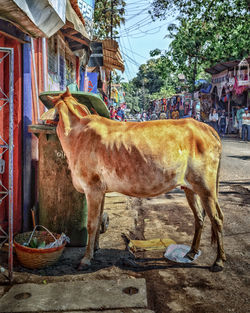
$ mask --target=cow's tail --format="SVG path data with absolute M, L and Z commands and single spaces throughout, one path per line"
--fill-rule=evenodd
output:
M 222 211 L 220 207 L 218 202 L 219 184 L 220 167 L 221 165 L 221 156 L 220 154 L 219 161 L 217 170 L 216 183 L 216 197 L 215 201 L 217 214 L 218 218 L 217 219 L 219 225 L 221 226 L 219 230 L 222 232 L 222 228 L 224 216 Z M 217 242 L 217 238 L 215 233 L 213 227 L 211 227 L 211 243 L 213 244 Z
M 218 199 L 219 187 L 219 178 L 220 174 L 221 160 L 221 156 L 220 154 L 219 161 L 217 170 L 216 183 L 216 195 Z

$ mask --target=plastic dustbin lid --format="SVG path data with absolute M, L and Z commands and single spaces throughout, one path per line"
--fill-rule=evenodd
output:
M 108 118 L 110 118 L 109 112 L 107 107 L 104 101 L 98 96 L 92 93 L 80 91 L 72 91 L 71 93 L 72 95 L 78 102 L 87 106 L 90 111 L 93 107 L 97 113 L 102 116 Z M 53 107 L 54 106 L 52 101 L 47 97 L 52 96 L 56 96 L 60 94 L 64 93 L 64 91 L 48 91 L 40 93 L 39 97 L 47 109 L 49 109 Z

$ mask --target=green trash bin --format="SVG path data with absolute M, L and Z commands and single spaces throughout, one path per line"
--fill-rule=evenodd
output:
M 39 139 L 38 187 L 39 195 L 39 224 L 47 227 L 50 231 L 58 233 L 64 232 L 70 239 L 70 246 L 86 246 L 87 242 L 87 205 L 85 195 L 76 191 L 72 183 L 70 171 L 68 167 L 67 161 L 59 140 L 56 133 L 56 127 L 45 125 L 29 125 L 29 131 L 35 134 Z

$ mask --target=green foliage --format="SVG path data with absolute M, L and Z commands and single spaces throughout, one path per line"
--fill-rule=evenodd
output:
M 118 74 L 116 70 L 113 71 L 112 79 L 112 83 L 119 84 L 122 82 L 123 78 L 122 76 Z
M 160 69 L 157 65 L 157 62 L 153 59 L 149 59 L 146 64 L 142 64 L 139 68 L 137 75 L 133 80 L 134 85 L 139 89 L 144 89 L 145 91 L 146 89 L 149 94 L 160 91 L 161 87 L 165 86 L 164 85 L 164 81 L 162 75 L 161 77 Z
M 165 19 L 171 14 L 180 18 L 198 18 L 207 21 L 213 19 L 215 20 L 219 18 L 228 16 L 231 17 L 236 17 L 241 16 L 247 12 L 250 6 L 249 0 L 227 0 L 229 1 L 221 0 L 158 0 L 154 0 L 152 3 L 152 9 L 150 12 L 154 19 L 160 18 L 161 19 Z
M 194 91 L 194 85 L 195 81 L 205 69 L 218 62 L 225 61 L 231 59 L 241 59 L 249 54 L 250 48 L 250 17 L 248 9 L 249 4 L 247 0 L 232 0 L 228 1 L 220 0 L 195 0 L 191 1 L 187 0 L 153 0 L 153 9 L 151 12 L 153 19 L 157 18 L 164 19 L 171 14 L 177 15 L 177 23 L 169 25 L 167 36 L 172 39 L 168 52 L 163 56 L 167 61 L 160 66 L 166 68 L 170 60 L 174 66 L 175 72 L 184 73 L 190 91 Z
M 155 58 L 148 60 L 146 64 L 142 64 L 139 68 L 137 75 L 133 80 L 128 83 L 123 83 L 123 88 L 125 92 L 125 99 L 129 108 L 134 112 L 137 111 L 138 106 L 140 110 L 147 110 L 149 106 L 150 100 L 169 97 L 177 92 L 182 86 L 182 84 L 178 78 L 178 72 L 175 71 L 175 68 L 171 60 L 165 55 L 159 55 L 161 50 L 157 49 L 151 52 L 151 56 L 155 56 Z
M 111 37 L 115 38 L 118 34 L 117 30 L 121 24 L 125 24 L 125 17 L 124 19 L 125 12 L 125 8 L 126 2 L 122 0 L 96 0 L 95 4 L 94 17 L 94 27 L 93 25 L 94 33 L 94 39 L 100 39 L 111 38 Z M 113 25 L 111 28 L 111 24 Z M 112 32 L 112 37 L 111 35 Z

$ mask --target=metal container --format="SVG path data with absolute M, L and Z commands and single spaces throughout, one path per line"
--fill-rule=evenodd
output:
M 68 167 L 67 160 L 56 133 L 56 128 L 52 126 L 42 125 L 29 125 L 29 131 L 35 134 L 39 139 L 39 153 L 38 176 L 39 206 L 39 224 L 45 226 L 51 231 L 57 233 L 64 232 L 70 239 L 70 246 L 85 246 L 87 243 L 87 205 L 85 195 L 77 192 L 72 183 L 70 171 Z

